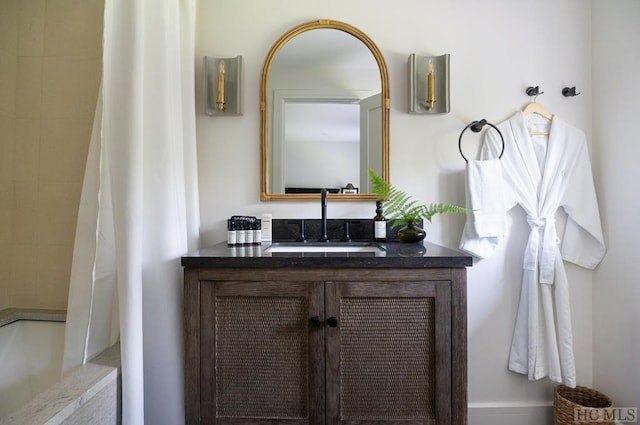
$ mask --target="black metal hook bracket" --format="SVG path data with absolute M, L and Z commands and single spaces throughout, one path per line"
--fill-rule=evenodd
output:
M 539 86 L 534 86 L 536 87 L 531 86 L 526 89 L 526 94 L 531 97 L 533 96 L 537 96 L 542 94 L 545 92 L 541 92 Z
M 468 129 L 476 133 L 480 132 L 485 125 L 488 125 L 497 131 L 502 141 L 502 149 L 498 159 L 502 158 L 505 148 L 505 144 L 503 135 L 497 127 L 490 123 L 485 119 L 480 119 L 482 120 L 472 122 L 465 127 L 460 134 L 459 139 L 459 151 L 464 160 L 468 163 L 468 159 L 465 156 L 462 151 L 461 144 L 463 133 Z
M 576 92 L 576 87 L 574 86 L 572 87 L 564 87 L 562 90 L 562 92 L 563 96 L 568 97 L 576 96 L 582 93 L 578 92 Z
M 473 132 L 477 133 L 481 131 L 482 129 L 487 123 L 486 119 L 482 119 L 478 121 L 473 121 L 469 126 L 469 127 Z

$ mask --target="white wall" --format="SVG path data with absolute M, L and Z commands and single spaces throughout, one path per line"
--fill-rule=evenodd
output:
M 312 19 L 327 18 L 348 22 L 368 34 L 383 52 L 389 71 L 391 88 L 391 182 L 426 202 L 439 201 L 462 204 L 464 200 L 463 178 L 464 162 L 457 151 L 458 133 L 472 120 L 483 118 L 499 123 L 528 102 L 525 87 L 538 84 L 545 93 L 538 100 L 552 112 L 585 131 L 591 140 L 591 4 L 582 0 L 541 0 L 534 2 L 506 0 L 461 0 L 454 2 L 431 0 L 325 0 L 321 2 L 231 0 L 198 2 L 197 64 L 204 55 L 222 57 L 243 56 L 245 73 L 245 106 L 243 117 L 210 118 L 200 114 L 197 121 L 203 244 L 224 240 L 224 219 L 233 214 L 273 213 L 274 218 L 319 217 L 319 206 L 315 203 L 260 203 L 259 198 L 259 92 L 260 74 L 266 54 L 276 40 L 291 27 Z M 517 423 L 548 423 L 549 408 L 540 408 L 552 400 L 551 382 L 528 382 L 524 377 L 507 371 L 507 359 L 520 288 L 522 252 L 529 231 L 521 213 L 516 211 L 510 236 L 490 261 L 477 262 L 469 271 L 469 399 L 473 410 L 472 424 L 493 423 L 498 415 L 522 414 Z M 444 115 L 408 115 L 408 56 L 412 53 L 427 55 L 451 54 L 451 113 Z M 592 385 L 592 273 L 568 264 L 579 385 Z M 456 248 L 463 226 L 462 216 L 440 216 L 427 229 L 429 241 Z M 374 203 L 329 203 L 330 217 L 373 217 Z M 473 156 L 479 137 L 465 133 L 466 156 Z M 563 98 L 561 88 L 575 85 L 583 94 L 574 98 Z M 201 75 L 197 75 L 198 100 L 201 104 Z
M 640 93 L 640 86 L 637 82 L 640 62 L 640 4 L 637 0 L 615 0 L 606 2 L 594 1 L 592 9 L 593 21 L 593 67 L 594 159 L 603 222 L 608 245 L 607 256 L 594 274 L 593 316 L 594 320 L 594 385 L 612 397 L 617 406 L 640 407 L 640 317 L 638 313 L 640 264 L 638 259 L 636 242 L 640 233 L 638 215 L 640 200 L 637 184 L 640 179 L 638 160 L 640 156 L 640 137 L 637 129 Z

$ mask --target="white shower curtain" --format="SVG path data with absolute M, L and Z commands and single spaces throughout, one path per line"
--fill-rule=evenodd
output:
M 122 346 L 123 425 L 175 425 L 184 423 L 183 391 L 182 288 L 180 257 L 197 246 L 199 227 L 194 98 L 194 60 L 195 0 L 105 0 L 103 52 L 103 77 L 86 168 L 77 226 L 68 308 L 63 371 L 67 371 L 83 363 L 118 340 Z

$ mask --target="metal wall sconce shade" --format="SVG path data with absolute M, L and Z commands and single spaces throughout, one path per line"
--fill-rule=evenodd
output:
M 438 56 L 419 56 L 412 53 L 409 57 L 409 83 L 410 97 L 409 113 L 414 114 L 429 114 L 448 113 L 450 109 L 449 84 L 449 54 Z
M 238 56 L 234 58 L 215 58 L 204 56 L 204 87 L 205 95 L 204 110 L 205 114 L 213 116 L 225 116 L 242 115 L 243 111 L 242 106 L 242 57 Z

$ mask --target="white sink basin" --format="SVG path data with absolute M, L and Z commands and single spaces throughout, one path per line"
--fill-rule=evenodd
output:
M 275 253 L 326 253 L 330 252 L 341 253 L 374 253 L 383 252 L 384 248 L 380 245 L 368 243 L 360 244 L 353 243 L 317 244 L 291 243 L 274 243 L 264 251 Z

